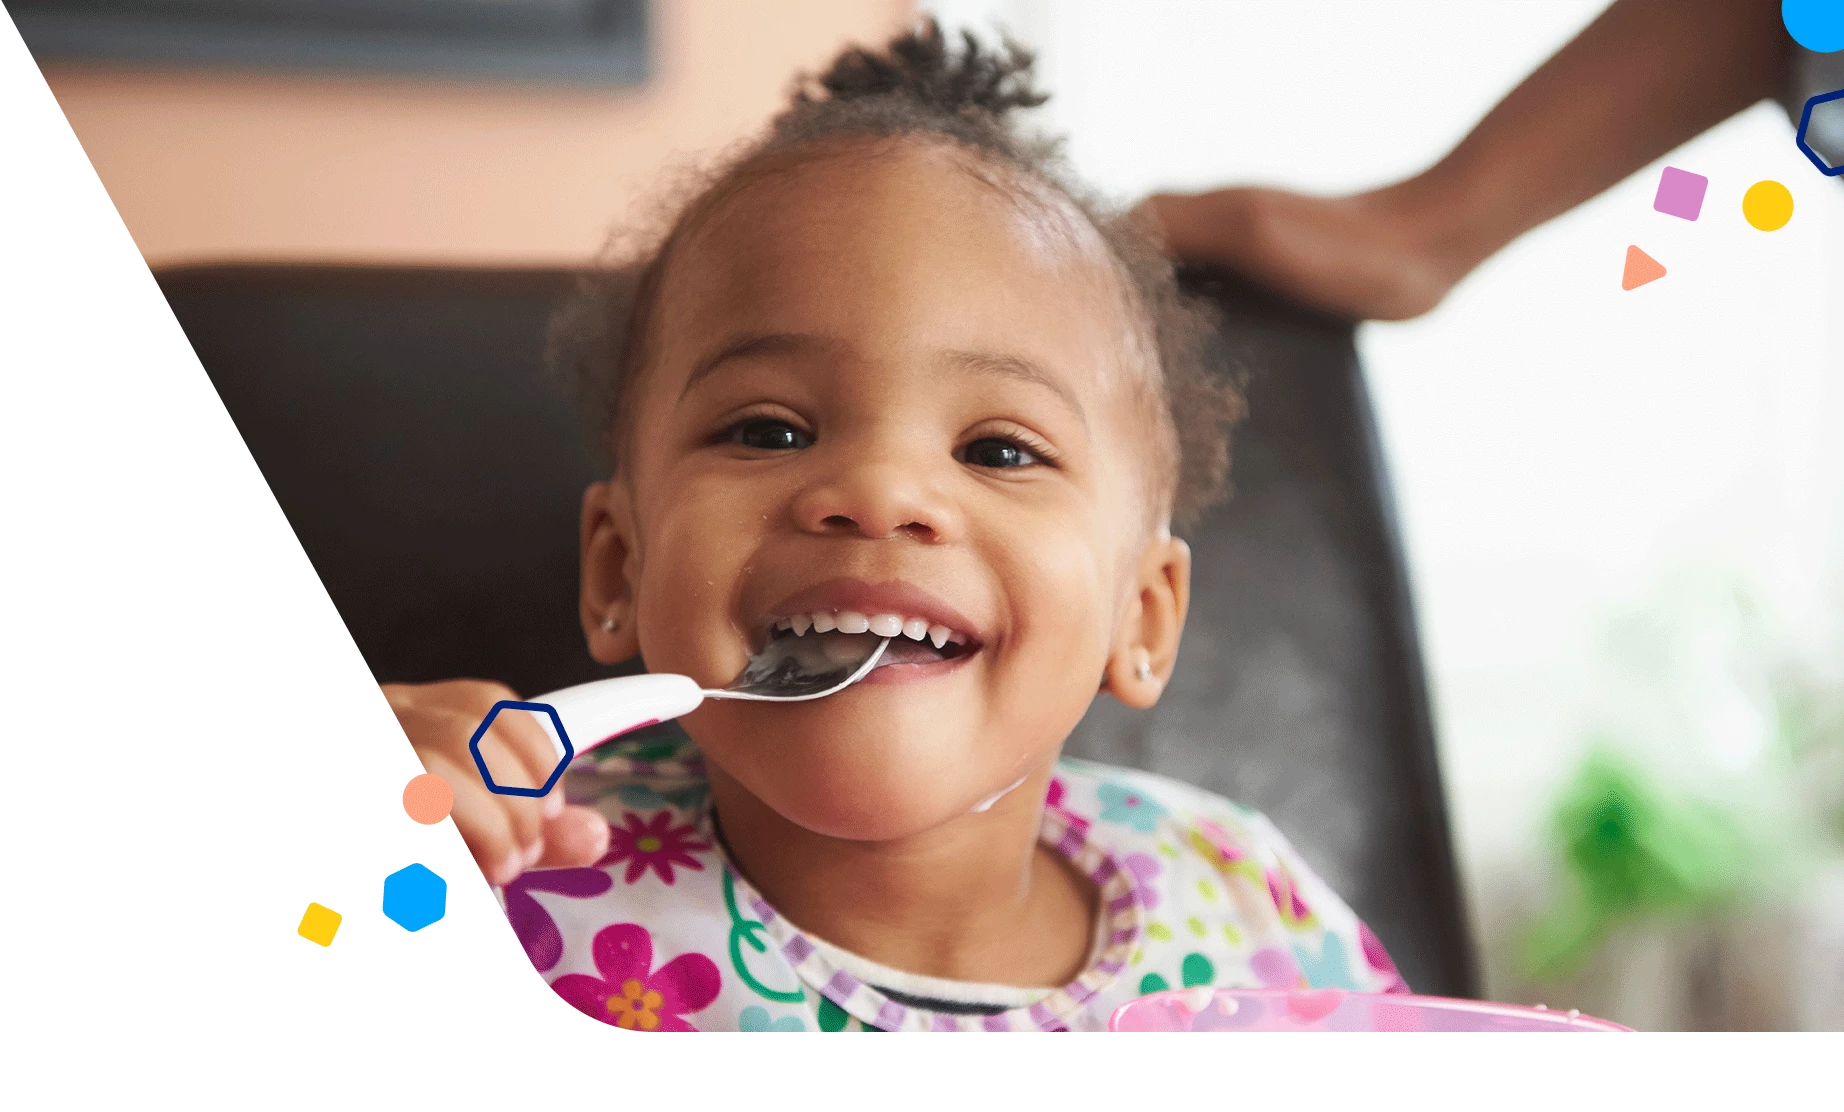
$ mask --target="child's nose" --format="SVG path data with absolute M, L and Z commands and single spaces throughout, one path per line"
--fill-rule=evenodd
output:
M 828 470 L 799 494 L 793 508 L 797 525 L 811 533 L 859 535 L 870 539 L 887 539 L 901 536 L 931 544 L 948 543 L 959 535 L 958 511 L 939 489 L 929 468 L 902 457 L 882 457 Z

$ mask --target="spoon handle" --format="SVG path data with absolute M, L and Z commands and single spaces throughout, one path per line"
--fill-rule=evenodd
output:
M 560 690 L 517 705 L 522 709 L 554 711 L 563 733 L 562 739 L 574 755 L 587 752 L 632 731 L 691 713 L 708 697 L 788 702 L 799 702 L 831 694 L 861 679 L 879 660 L 891 639 L 885 637 L 864 662 L 838 683 L 822 691 L 796 696 L 778 696 L 724 689 L 705 689 L 689 676 L 667 673 L 650 673 L 595 681 Z
M 706 696 L 704 690 L 690 677 L 665 672 L 604 679 L 568 688 L 534 699 L 533 703 L 547 705 L 554 710 L 575 753 L 581 754 L 634 730 L 684 715 L 697 708 Z

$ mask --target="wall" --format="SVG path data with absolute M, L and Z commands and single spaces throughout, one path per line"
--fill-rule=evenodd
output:
M 155 266 L 195 260 L 266 259 L 535 262 L 577 259 L 599 247 L 609 227 L 676 162 L 722 147 L 765 121 L 783 101 L 792 74 L 822 64 L 844 43 L 885 38 L 911 16 L 909 0 L 815 0 L 773 5 L 680 0 L 655 4 L 655 77 L 645 86 L 627 90 L 568 90 L 359 78 L 191 72 L 53 65 L 45 77 L 144 255 Z

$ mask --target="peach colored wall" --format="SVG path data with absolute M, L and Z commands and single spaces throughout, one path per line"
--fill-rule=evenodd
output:
M 654 76 L 647 85 L 626 90 L 565 90 L 517 86 L 52 65 L 45 76 L 144 255 L 155 266 L 184 261 L 245 259 L 536 262 L 580 259 L 600 246 L 610 226 L 670 167 L 720 148 L 762 124 L 779 106 L 795 71 L 816 67 L 847 42 L 873 43 L 899 29 L 912 15 L 911 0 L 805 0 L 775 4 L 724 0 L 657 0 L 654 6 Z

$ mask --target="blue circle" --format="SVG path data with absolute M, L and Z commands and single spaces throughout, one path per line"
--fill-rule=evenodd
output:
M 1789 34 L 1804 49 L 1817 53 L 1830 53 L 1844 49 L 1844 0 L 1782 0 L 1783 21 Z

